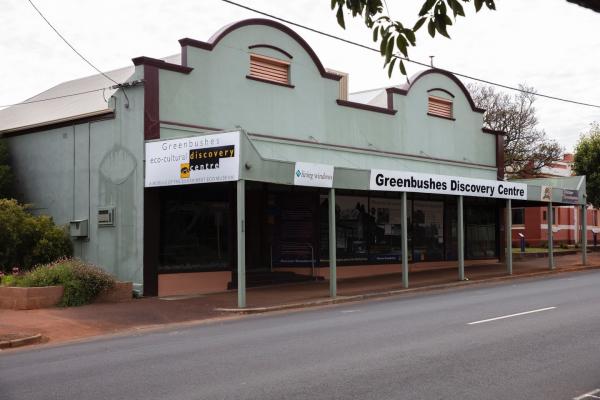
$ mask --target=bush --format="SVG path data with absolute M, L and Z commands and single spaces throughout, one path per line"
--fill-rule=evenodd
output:
M 561 242 L 559 246 L 562 249 L 569 249 L 569 247 L 567 243 L 565 242 Z
M 15 199 L 0 199 L 0 271 L 9 272 L 14 265 L 26 270 L 36 265 L 51 262 L 59 258 L 71 256 L 73 251 L 72 243 L 66 229 L 56 226 L 50 216 L 34 216 L 27 212 L 27 207 L 20 204 Z
M 6 286 L 36 287 L 62 285 L 64 288 L 64 294 L 60 304 L 62 306 L 77 306 L 89 303 L 102 292 L 115 287 L 116 281 L 114 277 L 99 268 L 84 262 L 78 259 L 62 259 L 53 263 L 39 266 L 23 275 L 7 275 L 2 278 L 2 284 Z

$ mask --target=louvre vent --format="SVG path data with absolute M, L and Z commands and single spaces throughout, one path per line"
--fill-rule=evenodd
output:
M 445 118 L 453 119 L 452 101 L 438 97 L 430 96 L 428 103 L 428 114 L 430 115 L 437 116 Z
M 250 77 L 287 85 L 289 84 L 289 63 L 284 61 L 260 55 L 252 54 L 250 56 Z

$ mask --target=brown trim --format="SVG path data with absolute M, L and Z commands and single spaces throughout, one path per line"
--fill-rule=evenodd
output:
M 380 107 L 370 105 L 361 103 L 344 100 L 336 99 L 336 103 L 341 106 L 354 108 L 369 111 L 387 114 L 390 115 L 396 115 L 397 110 Z
M 395 87 L 390 87 L 392 88 L 386 88 L 387 98 L 387 108 L 390 109 L 394 109 L 393 96 L 393 94 L 397 94 L 405 96 L 408 92 L 406 90 Z
M 429 93 L 433 91 L 440 91 L 445 93 L 449 95 L 453 98 L 455 98 L 455 96 L 449 91 L 445 89 L 441 88 L 433 88 L 426 91 Z
M 210 51 L 226 36 L 230 33 L 240 28 L 251 25 L 259 25 L 268 26 L 281 31 L 285 33 L 301 45 L 308 54 L 319 71 L 320 75 L 324 78 L 338 81 L 343 77 L 326 71 L 318 57 L 314 51 L 303 38 L 290 28 L 278 22 L 272 20 L 259 18 L 253 18 L 236 22 L 226 26 L 217 32 L 206 42 L 204 42 L 188 38 L 179 39 L 179 42 L 182 48 L 186 46 L 194 47 Z
M 143 291 L 144 296 L 158 296 L 158 270 L 160 239 L 160 219 L 161 215 L 160 202 L 160 188 L 144 188 L 143 213 L 144 214 L 143 229 Z
M 504 162 L 505 164 L 504 153 L 504 135 L 498 134 L 495 141 L 496 147 L 496 155 L 497 177 L 498 180 L 504 180 L 505 169 Z
M 427 115 L 430 116 L 439 118 L 449 120 L 455 121 L 456 119 L 452 117 L 448 117 L 436 114 L 430 113 L 428 111 Z
M 406 87 L 402 88 L 394 87 L 388 88 L 385 90 L 389 93 L 393 93 L 403 95 L 407 95 L 416 82 L 423 77 L 429 74 L 436 73 L 443 75 L 447 77 L 453 81 L 461 90 L 467 99 L 471 107 L 472 111 L 480 113 L 484 113 L 486 110 L 476 106 L 469 92 L 464 85 L 455 75 L 448 71 L 442 69 L 432 68 L 427 70 L 426 70 L 419 73 L 415 76 L 410 78 L 410 84 Z
M 175 64 L 166 62 L 166 61 L 158 59 L 143 56 L 141 57 L 137 57 L 132 59 L 133 64 L 136 66 L 142 65 L 147 66 L 151 66 L 162 69 L 188 74 L 193 70 L 193 68 L 182 65 Z
M 306 144 L 317 145 L 333 148 L 364 151 L 379 154 L 384 154 L 415 158 L 427 160 L 447 162 L 457 164 L 469 166 L 475 166 L 489 168 L 493 168 L 497 165 L 490 165 L 460 161 L 440 158 L 403 153 L 382 150 L 378 150 L 370 148 L 363 148 L 345 145 L 332 144 L 321 142 L 316 142 L 307 140 L 288 138 L 277 136 L 254 133 L 249 133 L 247 135 L 262 138 L 280 140 Z
M 159 122 L 162 124 L 192 128 L 215 131 L 222 131 L 222 129 L 215 128 L 198 125 L 170 121 L 160 120 Z
M 246 75 L 247 80 L 248 79 L 257 81 L 270 84 L 281 86 L 294 89 L 296 87 L 293 85 L 283 83 L 269 80 L 256 77 L 250 75 Z
M 92 116 L 87 116 L 61 120 L 53 122 L 38 124 L 30 127 L 16 128 L 12 130 L 8 130 L 0 133 L 0 138 L 5 138 L 18 136 L 33 133 L 49 130 L 56 129 L 63 127 L 70 126 L 92 122 L 99 122 L 109 120 L 115 118 L 115 112 L 112 110 L 106 110 L 105 112 L 96 114 Z
M 182 47 L 181 50 L 181 65 L 185 67 L 189 66 L 188 65 L 188 51 L 187 47 Z
M 506 132 L 501 131 L 497 130 L 493 130 L 488 128 L 483 127 L 485 128 L 482 128 L 482 132 L 497 135 L 502 135 L 500 136 L 506 135 Z
M 159 75 L 157 67 L 149 64 L 144 64 L 144 79 L 145 83 L 144 92 L 144 140 L 158 139 L 160 138 L 159 95 Z
M 261 48 L 268 48 L 276 51 L 281 53 L 291 59 L 293 59 L 292 55 L 286 51 L 278 47 L 267 44 L 256 44 L 254 45 L 248 46 L 248 49 Z

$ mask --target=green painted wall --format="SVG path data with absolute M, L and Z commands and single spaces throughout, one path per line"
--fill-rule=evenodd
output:
M 449 78 L 441 74 L 428 74 L 414 84 L 407 96 L 394 94 L 394 105 L 398 112 L 395 116 L 341 106 L 336 103 L 339 91 L 338 81 L 322 78 L 315 64 L 303 47 L 286 33 L 272 27 L 260 25 L 249 25 L 231 32 L 220 41 L 212 51 L 188 47 L 188 66 L 195 68 L 189 75 L 165 70 L 160 71 L 160 120 L 233 130 L 238 126 L 249 132 L 311 142 L 303 145 L 278 140 L 253 138 L 257 149 L 263 157 L 291 161 L 308 161 L 332 164 L 338 167 L 365 169 L 382 168 L 428 172 L 488 179 L 496 179 L 495 158 L 495 136 L 481 132 L 482 114 L 473 112 L 461 89 Z M 250 51 L 292 62 L 290 76 L 294 89 L 247 79 Z M 428 89 L 442 88 L 454 94 L 454 121 L 427 116 Z M 268 44 L 281 48 L 294 56 L 291 60 L 279 52 L 264 48 L 248 49 L 253 44 Z M 168 138 L 189 134 L 189 131 L 162 128 L 161 137 Z M 351 151 L 327 148 L 323 144 L 351 146 L 360 149 Z M 408 156 L 381 156 L 380 149 L 410 155 Z M 427 161 L 427 156 L 455 162 Z M 436 91 L 435 96 L 448 97 L 444 92 Z
M 89 235 L 87 239 L 73 239 L 75 255 L 99 266 L 121 279 L 142 285 L 143 257 L 143 190 L 144 186 L 143 149 L 143 88 L 126 89 L 130 104 L 129 108 L 124 108 L 124 99 L 121 92 L 116 92 L 116 117 L 110 120 L 74 125 L 8 138 L 12 161 L 21 197 L 32 205 L 34 213 L 51 215 L 57 224 L 66 225 L 72 220 L 89 219 Z M 97 221 L 98 207 L 115 206 L 115 223 L 114 227 L 99 227 Z

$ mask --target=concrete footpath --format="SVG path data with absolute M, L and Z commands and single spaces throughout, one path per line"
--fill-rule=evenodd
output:
M 31 310 L 22 311 L 0 310 L 0 337 L 42 335 L 47 342 L 56 343 L 121 332 L 145 330 L 162 327 L 168 324 L 192 324 L 230 318 L 239 318 L 239 313 L 262 312 L 316 306 L 390 296 L 399 296 L 420 291 L 448 289 L 485 282 L 497 282 L 527 277 L 546 276 L 561 273 L 600 268 L 600 253 L 589 253 L 587 266 L 582 266 L 580 255 L 555 256 L 556 269 L 552 272 L 548 269 L 546 257 L 514 262 L 512 276 L 507 275 L 503 264 L 492 261 L 476 263 L 466 266 L 466 277 L 470 280 L 459 282 L 457 268 L 410 272 L 410 289 L 401 289 L 401 274 L 343 280 L 338 282 L 338 298 L 333 302 L 328 296 L 328 282 L 312 282 L 247 289 L 247 310 L 236 310 L 237 293 L 233 291 L 199 296 L 136 299 L 128 303 L 112 304 L 94 304 L 80 307 Z

